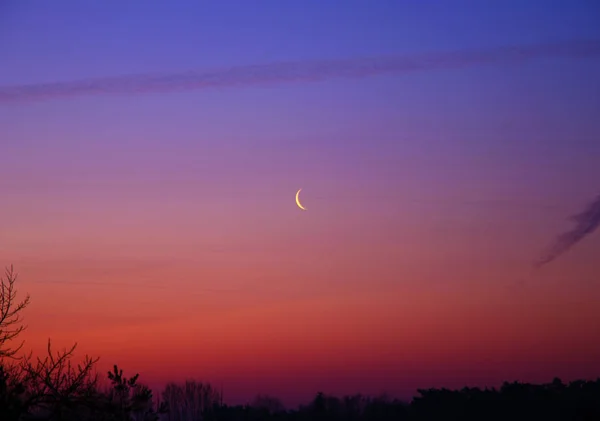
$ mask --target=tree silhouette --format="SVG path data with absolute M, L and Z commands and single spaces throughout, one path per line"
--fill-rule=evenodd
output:
M 182 385 L 171 382 L 167 384 L 162 394 L 162 402 L 168 411 L 166 418 L 169 421 L 201 420 L 211 416 L 213 409 L 221 403 L 221 394 L 209 383 L 196 382 L 195 380 L 188 380 Z
M 17 298 L 17 291 L 15 286 L 18 276 L 12 265 L 5 269 L 5 277 L 0 277 L 0 420 L 12 421 L 17 420 L 26 409 L 25 396 L 26 391 L 19 367 L 15 364 L 15 360 L 19 360 L 18 354 L 24 345 L 23 341 L 15 346 L 11 343 L 27 328 L 22 323 L 22 312 L 30 304 L 30 296 L 26 295 L 25 299 L 19 302 Z
M 154 421 L 159 419 L 158 414 L 164 412 L 162 408 L 158 411 L 154 411 L 153 406 L 152 391 L 146 386 L 138 383 L 139 373 L 129 378 L 123 377 L 123 370 L 119 369 L 117 365 L 114 365 L 113 370 L 108 372 L 108 378 L 111 383 L 111 388 L 108 394 L 107 401 L 108 412 L 114 415 L 114 420 L 117 421 L 133 420 L 138 421 Z
M 18 420 L 25 411 L 24 398 L 25 388 L 21 382 L 15 381 L 14 376 L 11 376 L 4 367 L 0 365 L 0 420 L 7 421 Z
M 281 400 L 275 397 L 267 395 L 259 394 L 253 399 L 251 406 L 254 408 L 264 412 L 267 414 L 274 414 L 285 411 L 285 408 Z
M 0 365 L 7 358 L 14 358 L 24 345 L 23 341 L 15 347 L 10 347 L 10 342 L 14 341 L 26 327 L 22 323 L 21 313 L 30 304 L 30 296 L 26 295 L 25 299 L 21 301 L 17 301 L 17 291 L 15 287 L 15 283 L 19 275 L 15 272 L 12 265 L 4 271 L 6 279 L 0 276 Z
M 97 386 L 97 376 L 93 374 L 93 368 L 99 358 L 92 358 L 86 355 L 82 363 L 75 365 L 72 361 L 77 344 L 68 349 L 64 349 L 55 353 L 52 350 L 51 341 L 48 339 L 47 354 L 43 359 L 38 357 L 34 359 L 30 355 L 25 357 L 21 363 L 21 382 L 26 386 L 26 393 L 25 408 L 34 408 L 34 413 L 45 414 L 51 419 L 75 418 L 75 414 L 88 404 L 95 397 Z

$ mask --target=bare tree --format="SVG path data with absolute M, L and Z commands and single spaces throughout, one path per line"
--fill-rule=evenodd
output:
M 27 328 L 22 323 L 21 313 L 30 304 L 30 297 L 28 293 L 23 301 L 17 301 L 17 291 L 14 286 L 18 276 L 12 265 L 4 271 L 6 279 L 0 277 L 0 364 L 4 358 L 10 358 L 15 359 L 18 353 L 24 345 L 23 341 L 15 347 L 11 346 L 10 342 L 17 338 L 22 331 Z
M 55 353 L 52 351 L 51 342 L 48 340 L 47 357 L 33 359 L 30 355 L 24 358 L 20 364 L 22 380 L 26 387 L 26 407 L 43 414 L 51 414 L 59 419 L 69 413 L 78 412 L 96 399 L 98 376 L 93 372 L 94 366 L 98 359 L 86 355 L 82 363 L 76 364 L 72 362 L 77 343 L 68 349 L 64 349 Z
M 10 416 L 19 418 L 19 414 L 34 413 L 62 418 L 61 412 L 70 412 L 83 404 L 96 393 L 97 377 L 91 372 L 98 359 L 86 356 L 80 365 L 72 362 L 76 344 L 70 348 L 54 353 L 48 339 L 47 355 L 43 358 L 33 358 L 31 353 L 18 356 L 25 342 L 13 345 L 14 340 L 26 329 L 22 322 L 22 311 L 31 303 L 29 294 L 22 300 L 18 300 L 15 286 L 18 276 L 12 265 L 5 270 L 5 278 L 0 278 L 0 397 L 3 401 L 5 408 L 11 407 Z
M 213 408 L 221 402 L 221 393 L 208 383 L 197 382 L 193 380 L 187 380 L 184 385 L 173 383 L 167 384 L 162 394 L 162 399 L 168 409 L 167 421 L 190 421 L 203 420 Z

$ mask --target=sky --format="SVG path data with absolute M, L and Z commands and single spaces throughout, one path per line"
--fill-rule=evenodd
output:
M 26 349 L 42 352 L 49 337 L 58 348 L 78 342 L 78 353 L 99 356 L 102 371 L 116 363 L 154 387 L 191 377 L 223 387 L 226 402 L 244 403 L 260 392 L 280 396 L 288 406 L 307 401 L 318 391 L 337 394 L 386 392 L 406 399 L 425 387 L 498 386 L 504 380 L 539 382 L 600 377 L 600 282 L 599 236 L 592 233 L 548 265 L 533 267 L 540 254 L 600 192 L 600 58 L 549 56 L 534 59 L 348 78 L 338 77 L 129 94 L 87 94 L 18 103 L 0 100 L 0 265 L 14 264 L 20 275 L 20 291 L 33 297 L 26 314 Z M 600 41 L 600 4 L 594 1 L 359 1 L 333 2 L 225 1 L 119 2 L 7 0 L 0 3 L 0 92 L 17 87 L 148 74 L 165 74 L 270 64 L 417 55 L 584 40 Z M 299 188 L 306 211 L 299 210 L 293 197 Z

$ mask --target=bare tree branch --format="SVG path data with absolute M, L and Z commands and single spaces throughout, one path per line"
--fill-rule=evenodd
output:
M 30 304 L 30 297 L 28 293 L 23 301 L 17 301 L 17 291 L 14 286 L 18 276 L 14 269 L 12 265 L 4 271 L 6 279 L 0 277 L 0 362 L 6 358 L 18 359 L 17 354 L 23 347 L 24 342 L 22 342 L 15 347 L 8 344 L 18 337 L 26 328 L 22 323 L 21 313 Z
M 23 374 L 23 381 L 27 386 L 28 392 L 27 406 L 46 412 L 54 412 L 61 408 L 70 408 L 83 403 L 89 398 L 96 395 L 98 377 L 92 371 L 98 359 L 86 355 L 82 363 L 75 365 L 72 360 L 77 344 L 68 349 L 64 349 L 55 353 L 52 350 L 51 341 L 48 340 L 47 355 L 44 359 L 37 357 L 35 360 L 30 356 L 22 360 L 21 367 Z

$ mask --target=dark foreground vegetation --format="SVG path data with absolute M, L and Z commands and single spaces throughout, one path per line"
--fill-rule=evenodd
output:
M 97 359 L 86 356 L 79 364 L 73 362 L 74 347 L 57 352 L 53 351 L 49 340 L 47 354 L 44 358 L 35 358 L 22 352 L 23 343 L 16 340 L 23 329 L 21 314 L 29 303 L 29 295 L 19 302 L 15 287 L 16 275 L 10 267 L 1 281 L 0 302 L 0 421 L 27 421 L 31 420 L 64 421 L 211 421 L 233 421 L 288 420 L 292 421 L 427 420 L 459 421 L 514 420 L 589 420 L 600 421 L 600 381 L 577 381 L 566 384 L 558 379 L 549 384 L 537 385 L 518 383 L 506 383 L 499 389 L 465 388 L 461 390 L 433 389 L 419 390 L 419 395 L 408 404 L 385 397 L 373 398 L 358 395 L 339 398 L 318 393 L 311 403 L 295 410 L 286 410 L 277 398 L 259 395 L 252 404 L 243 406 L 230 406 L 223 404 L 221 394 L 209 384 L 190 381 L 181 384 L 169 383 L 156 399 L 149 388 L 138 382 L 138 374 L 128 377 L 116 366 L 108 373 L 104 387 L 94 370 Z

